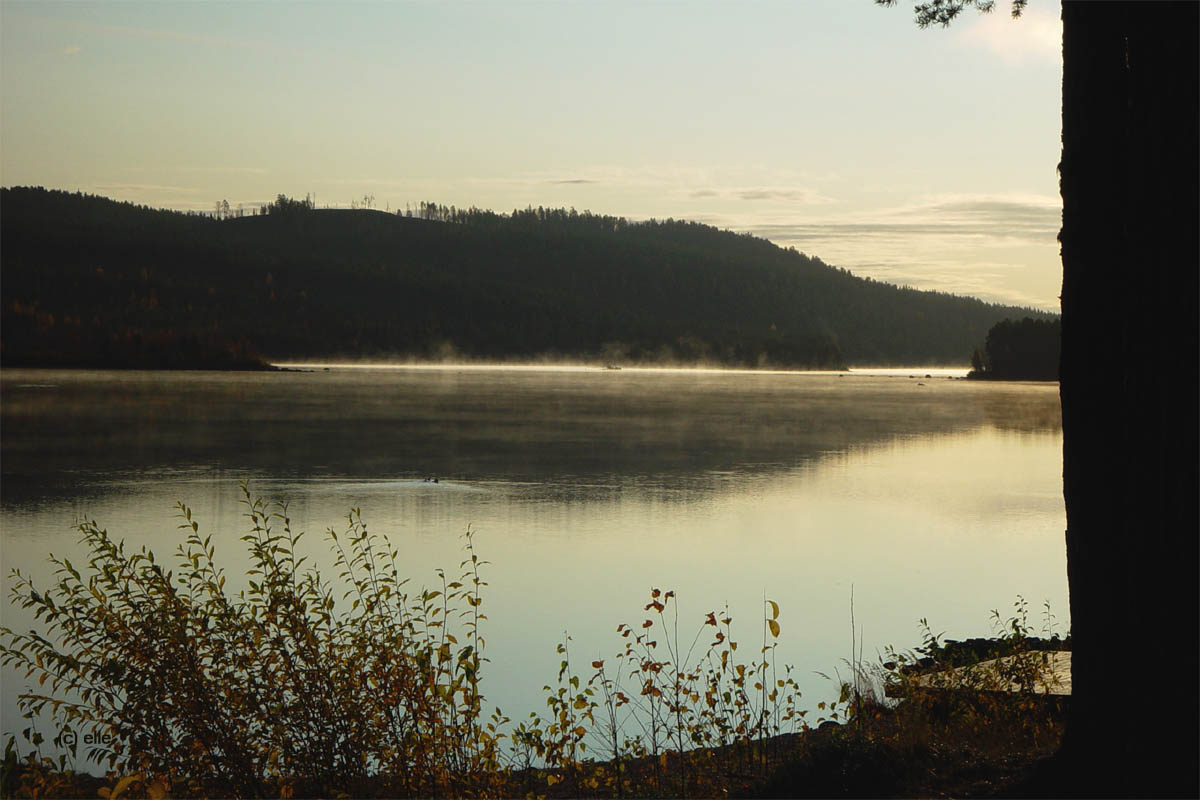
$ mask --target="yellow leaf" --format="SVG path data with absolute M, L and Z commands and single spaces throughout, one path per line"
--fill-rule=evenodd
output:
M 130 775 L 123 778 L 118 782 L 109 795 L 109 800 L 117 800 L 123 792 L 131 786 L 135 782 L 141 779 L 141 775 L 136 774 Z
M 772 619 L 777 619 L 779 615 L 779 607 L 776 602 L 769 600 L 766 602 L 771 606 L 772 610 Z
M 768 620 L 768 625 L 772 634 L 772 636 L 777 638 L 780 634 L 780 628 L 779 623 L 774 619 L 770 619 L 772 620 Z

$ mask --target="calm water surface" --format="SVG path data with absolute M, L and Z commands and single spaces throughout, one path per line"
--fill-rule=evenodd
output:
M 618 622 L 640 623 L 650 587 L 676 590 L 685 630 L 727 603 L 748 647 L 759 633 L 763 595 L 782 606 L 780 660 L 795 665 L 809 707 L 830 697 L 834 687 L 814 672 L 832 672 L 850 652 L 850 594 L 867 651 L 919 643 L 919 617 L 953 638 L 988 634 L 991 609 L 1009 610 L 1019 593 L 1036 609 L 1048 600 L 1063 632 L 1068 628 L 1061 484 L 1061 422 L 1056 384 L 974 383 L 906 369 L 883 375 L 448 367 L 317 370 L 266 374 L 7 370 L 0 373 L 3 448 L 0 519 L 5 601 L 0 612 L 3 626 L 24 627 L 29 621 L 7 603 L 10 567 L 48 578 L 44 556 L 78 554 L 74 522 L 86 515 L 128 542 L 169 556 L 180 540 L 173 517 L 176 500 L 189 504 L 232 574 L 243 561 L 239 481 L 269 498 L 285 498 L 313 556 L 328 561 L 321 531 L 341 527 L 351 506 L 399 547 L 414 583 L 435 583 L 435 567 L 456 568 L 468 524 L 488 565 L 486 694 L 514 718 L 544 707 L 540 691 L 558 672 L 555 645 L 567 631 L 580 663 L 616 652 Z M 5 735 L 24 727 L 14 708 L 23 679 L 6 672 L 1 707 Z

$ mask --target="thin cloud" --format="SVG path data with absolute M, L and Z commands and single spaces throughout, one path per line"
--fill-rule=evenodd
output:
M 1055 293 L 1041 294 L 1021 286 L 1017 277 L 1028 270 L 1028 264 L 1002 260 L 1004 252 L 996 252 L 997 259 L 981 259 L 976 249 L 970 262 L 954 257 L 948 249 L 935 246 L 935 241 L 907 240 L 899 246 L 884 246 L 882 241 L 856 240 L 826 240 L 819 243 L 820 249 L 797 248 L 836 266 L 847 268 L 856 275 L 897 285 L 974 297 L 987 301 L 1057 311 L 1058 301 Z M 780 245 L 796 245 L 785 240 L 775 240 Z
M 322 184 L 341 186 L 349 185 L 352 186 L 363 186 L 393 188 L 400 188 L 412 185 L 414 181 L 408 180 L 385 178 L 354 178 L 344 179 L 340 178 L 321 181 Z
M 97 190 L 117 192 L 140 192 L 144 191 L 189 194 L 198 194 L 201 190 L 194 187 L 183 187 L 154 184 L 119 183 L 94 185 L 90 188 Z
M 956 264 L 909 263 L 899 261 L 888 264 L 866 262 L 855 266 L 855 271 L 892 284 L 973 297 L 989 302 L 1057 311 L 1057 299 L 1037 296 L 1013 287 L 1008 283 L 1008 274 L 1021 267 L 1011 264 L 974 263 L 968 272 Z
M 752 202 L 767 201 L 813 205 L 831 204 L 837 201 L 806 184 L 809 180 L 793 171 L 774 175 L 785 180 L 797 180 L 794 185 L 739 185 L 731 180 L 731 173 L 745 173 L 747 169 L 722 169 L 705 166 L 662 164 L 641 166 L 595 165 L 572 168 L 573 177 L 565 178 L 560 174 L 530 173 L 520 175 L 468 178 L 467 183 L 488 187 L 517 187 L 535 189 L 549 185 L 597 185 L 614 192 L 634 192 L 649 193 L 658 198 L 668 195 L 689 199 L 722 198 Z M 755 167 L 751 172 L 764 171 Z
M 206 166 L 192 165 L 173 165 L 164 167 L 152 166 L 129 166 L 124 168 L 130 172 L 146 173 L 150 172 L 158 174 L 165 172 L 240 174 L 264 175 L 270 173 L 268 169 L 259 167 L 228 165 L 210 165 Z
M 807 224 L 774 223 L 754 226 L 752 232 L 771 238 L 784 233 L 789 239 L 826 238 L 833 236 L 880 236 L 887 235 L 910 236 L 948 236 L 1027 240 L 1053 240 L 1059 231 L 1059 225 L 1048 225 L 1039 220 L 1028 224 L 1017 224 L 1012 221 L 993 221 L 970 223 L 949 221 L 914 223 L 892 222 L 826 222 Z
M 221 166 L 189 166 L 178 168 L 183 171 L 194 172 L 247 174 L 264 175 L 268 173 L 268 169 L 257 167 Z
M 824 238 L 835 236 L 931 236 L 980 237 L 1041 243 L 1055 238 L 1061 226 L 1061 202 L 1058 198 L 1028 195 L 945 195 L 921 199 L 909 205 L 894 208 L 802 220 L 776 216 L 770 221 L 732 223 L 736 227 L 772 238 L 785 234 L 789 239 Z
M 895 284 L 973 296 L 987 300 L 1050 310 L 1058 307 L 1056 279 L 1040 281 L 1046 288 L 1037 291 L 1021 284 L 1029 281 L 1030 255 L 1040 253 L 1035 269 L 1053 270 L 1057 260 L 1056 236 L 1061 224 L 1061 203 L 1057 198 L 1032 195 L 946 195 L 922 198 L 906 206 L 873 211 L 798 219 L 792 215 L 710 217 L 702 221 L 765 238 L 781 246 L 792 247 L 859 275 Z
M 832 199 L 814 190 L 806 188 L 754 188 L 737 190 L 733 194 L 739 198 L 747 201 L 770 200 L 782 200 L 792 202 L 798 202 L 811 205 L 826 204 L 836 202 Z
M 1061 225 L 1061 198 L 1030 195 L 950 195 L 926 199 L 891 212 L 876 222 L 897 230 L 920 230 L 931 233 L 994 236 L 1005 238 L 1019 238 L 1042 239 L 1056 237 Z
M 642 167 L 631 167 L 607 165 L 595 165 L 571 169 L 576 177 L 564 178 L 559 174 L 534 172 L 521 175 L 470 178 L 467 182 L 485 186 L 503 186 L 536 187 L 551 184 L 601 184 L 608 188 L 617 189 L 663 191 L 673 189 L 687 189 L 707 186 L 713 183 L 711 169 L 686 166 L 658 165 Z
M 835 200 L 813 189 L 805 187 L 750 187 L 725 189 L 704 188 L 690 191 L 687 196 L 696 199 L 724 197 L 745 201 L 780 201 L 810 205 L 822 205 L 836 202 Z

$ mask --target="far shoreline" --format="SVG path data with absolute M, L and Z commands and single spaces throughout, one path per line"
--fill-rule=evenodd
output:
M 0 361 L 0 370 L 108 370 L 122 372 L 313 372 L 343 370 L 375 370 L 379 371 L 428 370 L 490 371 L 501 370 L 524 372 L 552 371 L 565 372 L 628 372 L 642 374 L 715 374 L 738 373 L 750 375 L 795 375 L 924 379 L 946 379 L 961 380 L 970 377 L 970 367 L 965 365 L 870 366 L 860 365 L 837 368 L 774 366 L 755 367 L 704 363 L 653 363 L 619 364 L 591 361 L 444 361 L 332 361 L 298 360 L 264 361 L 257 363 L 220 364 L 202 363 L 183 365 L 153 365 L 130 363 L 92 363 L 19 360 L 15 363 Z
M 969 371 L 968 365 L 883 366 L 848 366 L 840 369 L 791 367 L 751 367 L 715 365 L 702 363 L 660 364 L 649 363 L 616 365 L 593 362 L 568 361 L 526 362 L 440 362 L 418 361 L 392 362 L 348 362 L 280 361 L 273 364 L 277 368 L 295 371 L 370 370 L 390 371 L 409 370 L 445 370 L 484 371 L 503 370 L 533 372 L 541 371 L 584 372 L 606 371 L 645 374 L 718 374 L 735 373 L 751 375 L 794 375 L 909 378 L 914 379 L 964 379 Z

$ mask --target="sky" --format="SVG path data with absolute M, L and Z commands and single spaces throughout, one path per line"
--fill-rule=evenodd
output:
M 412 2 L 0 2 L 0 184 L 78 190 L 157 207 L 208 210 L 223 198 L 234 208 L 312 193 L 318 206 L 372 205 L 393 211 L 422 201 L 506 211 L 529 206 L 568 207 L 636 219 L 688 219 L 763 237 L 877 280 L 1057 311 L 1062 275 L 1056 236 L 1062 218 L 1056 171 L 1060 151 L 1061 35 L 1057 3 L 1034 0 L 1019 21 L 1004 12 L 964 15 L 950 28 L 917 29 L 910 3 L 882 9 L 869 0 L 515 2 L 511 0 Z

